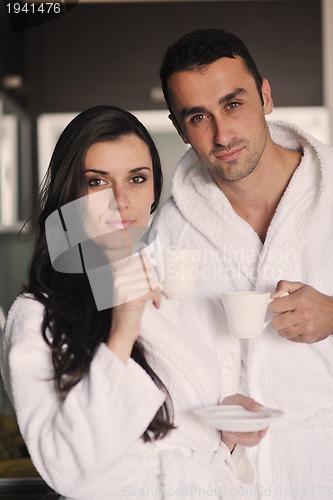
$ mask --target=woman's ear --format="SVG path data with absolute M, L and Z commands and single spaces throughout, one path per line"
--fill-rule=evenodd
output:
M 151 215 L 156 208 L 157 208 L 156 205 L 156 199 L 154 194 L 153 200 L 150 206 L 150 213 Z

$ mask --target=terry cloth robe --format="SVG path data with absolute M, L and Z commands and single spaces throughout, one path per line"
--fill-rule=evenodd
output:
M 165 396 L 141 367 L 131 359 L 124 365 L 103 343 L 99 346 L 91 364 L 90 371 L 69 393 L 63 403 L 59 402 L 54 388 L 50 349 L 41 337 L 41 326 L 44 310 L 42 305 L 30 296 L 20 296 L 14 303 L 8 316 L 1 348 L 2 373 L 6 387 L 15 408 L 20 428 L 35 466 L 42 477 L 50 486 L 65 497 L 72 500 L 104 500 L 128 498 L 202 498 L 203 495 L 218 499 L 235 498 L 236 492 L 248 491 L 254 480 L 253 469 L 240 449 L 231 456 L 226 446 L 221 442 L 220 433 L 195 416 L 191 410 L 206 405 L 218 404 L 223 396 L 222 388 L 233 393 L 237 387 L 238 375 L 231 368 L 239 363 L 239 346 L 223 335 L 219 337 L 220 352 L 224 352 L 224 366 L 219 362 L 215 347 L 214 330 L 210 333 L 210 313 L 208 304 L 205 338 L 198 329 L 198 319 L 189 308 L 182 321 L 175 325 L 168 319 L 173 317 L 178 305 L 172 301 L 164 300 L 159 311 L 149 302 L 144 313 L 141 340 L 146 349 L 148 361 L 167 387 L 173 402 L 176 428 L 164 439 L 145 444 L 141 437 L 164 400 Z
M 232 291 L 267 290 L 272 292 L 280 279 L 301 281 L 328 295 L 333 296 L 333 150 L 295 127 L 279 121 L 269 127 L 273 141 L 289 149 L 302 151 L 303 156 L 281 200 L 270 224 L 264 244 L 252 227 L 235 212 L 230 203 L 191 149 L 181 159 L 173 178 L 172 197 L 161 210 L 154 223 L 164 249 L 168 247 L 201 249 L 202 258 L 201 277 L 193 307 L 200 308 L 200 301 L 219 303 L 222 308 L 221 293 Z M 243 372 L 249 395 L 267 407 L 285 411 L 285 417 L 274 423 L 259 446 L 249 450 L 259 475 L 257 490 L 261 498 L 290 499 L 333 498 L 333 336 L 311 345 L 294 343 L 283 338 L 270 326 L 256 339 L 242 341 Z M 216 330 L 222 329 L 216 317 Z

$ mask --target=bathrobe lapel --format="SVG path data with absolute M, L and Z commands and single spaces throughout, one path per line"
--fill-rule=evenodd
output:
M 203 168 L 193 150 L 189 150 L 182 159 L 173 179 L 173 193 L 175 202 L 185 219 L 209 241 L 216 249 L 225 254 L 226 262 L 230 262 L 236 269 L 238 275 L 243 276 L 250 289 L 256 285 L 253 276 L 253 271 L 257 266 L 262 246 L 260 239 L 251 226 L 240 217 L 233 209 L 229 201 L 218 187 L 208 171 Z M 243 265 L 246 260 L 247 266 Z

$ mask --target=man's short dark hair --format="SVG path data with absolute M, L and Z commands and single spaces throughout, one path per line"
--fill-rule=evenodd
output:
M 178 41 L 168 48 L 163 58 L 160 70 L 160 75 L 164 96 L 170 112 L 172 113 L 171 102 L 168 85 L 168 81 L 172 74 L 176 72 L 196 69 L 212 63 L 223 57 L 234 58 L 239 55 L 244 61 L 247 68 L 254 79 L 263 105 L 262 91 L 261 93 L 262 82 L 262 78 L 253 59 L 244 43 L 241 39 L 234 35 L 221 29 L 198 29 L 184 35 Z

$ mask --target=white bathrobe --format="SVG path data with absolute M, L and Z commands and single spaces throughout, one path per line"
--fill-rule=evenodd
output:
M 232 368 L 239 364 L 239 345 L 226 336 L 216 336 L 210 314 L 211 302 L 207 306 L 204 325 L 198 321 L 198 314 L 184 305 L 182 318 L 175 324 L 174 320 L 178 313 L 177 302 L 164 299 L 160 311 L 148 303 L 144 314 L 141 339 L 146 348 L 149 361 L 169 390 L 174 406 L 176 428 L 165 439 L 150 443 L 144 443 L 141 436 L 150 423 L 165 397 L 142 368 L 131 359 L 126 366 L 103 344 L 98 348 L 89 372 L 69 393 L 63 404 L 59 403 L 54 389 L 50 350 L 40 334 L 44 306 L 25 295 L 16 299 L 9 313 L 1 348 L 2 375 L 16 411 L 21 430 L 36 468 L 47 483 L 66 498 L 80 500 L 105 500 L 127 498 L 200 498 L 204 495 L 212 498 L 235 499 L 235 492 L 248 490 L 254 479 L 253 470 L 241 449 L 231 456 L 227 448 L 220 440 L 220 434 L 193 414 L 192 410 L 205 405 L 218 404 L 225 394 L 236 392 L 239 373 Z M 223 364 L 218 358 L 220 352 L 224 353 Z M 205 336 L 201 335 L 200 327 L 205 327 Z
M 171 247 L 200 249 L 202 253 L 201 279 L 196 300 L 213 301 L 221 306 L 221 294 L 226 291 L 265 290 L 273 291 L 279 279 L 301 281 L 312 286 L 324 294 L 333 295 L 333 153 L 332 149 L 293 126 L 281 122 L 270 125 L 272 140 L 287 148 L 303 151 L 303 157 L 284 194 L 269 227 L 264 245 L 250 225 L 236 214 L 231 205 L 191 149 L 182 158 L 174 175 L 172 189 L 173 196 L 161 210 L 154 223 L 163 248 Z M 311 345 L 295 343 L 281 338 L 271 326 L 257 339 L 242 342 L 244 373 L 250 395 L 265 406 L 284 410 L 285 417 L 272 425 L 267 435 L 259 446 L 250 450 L 258 473 L 258 491 L 261 497 L 301 499 L 324 498 L 333 499 L 333 337 Z M 216 329 L 222 325 L 216 317 Z

